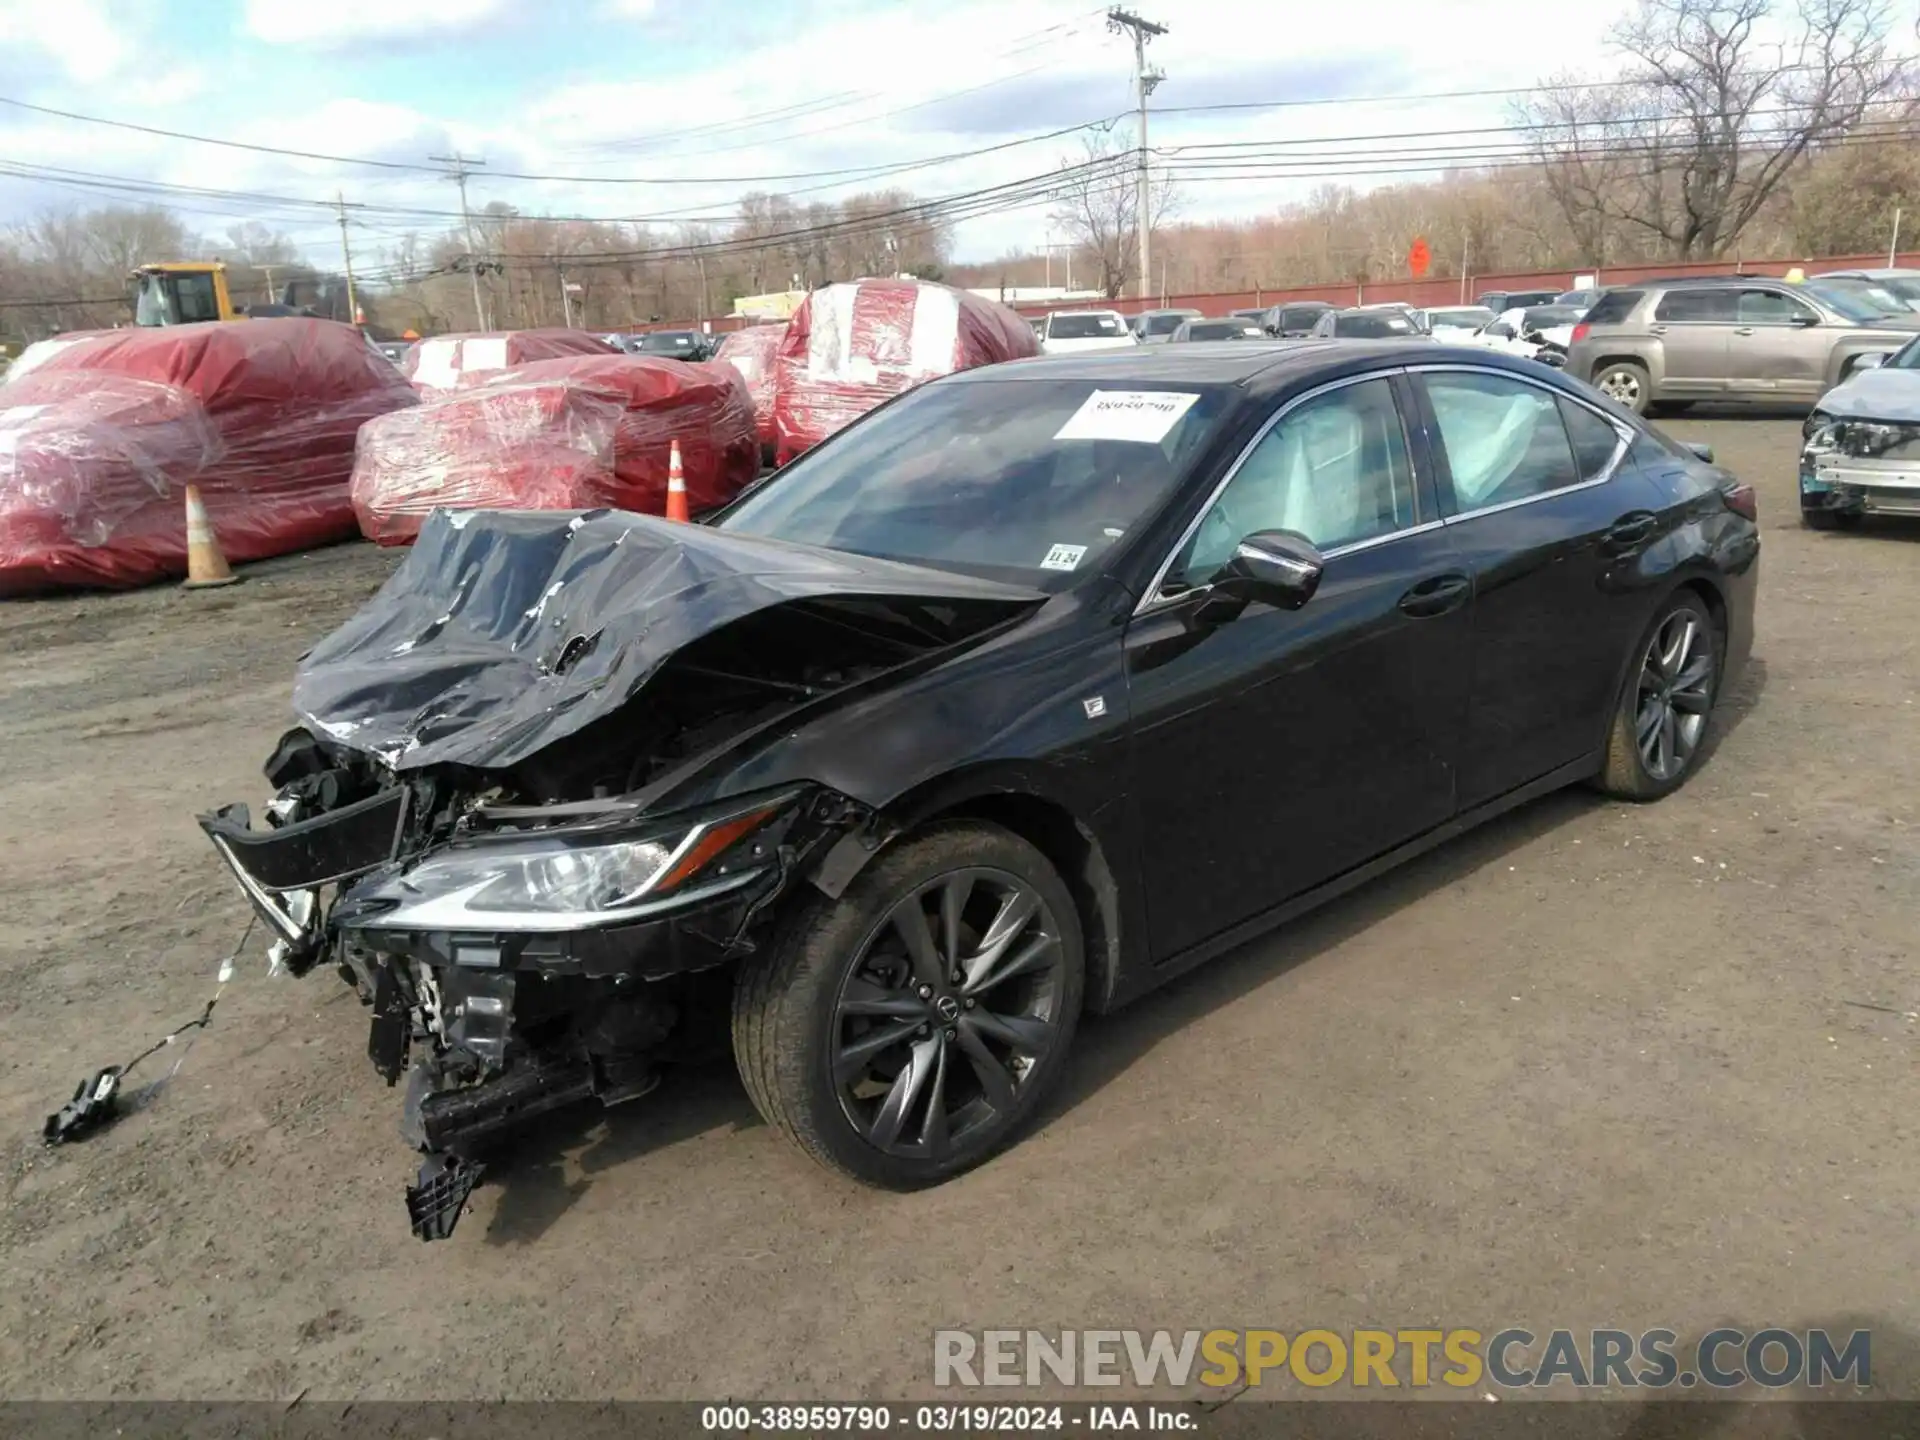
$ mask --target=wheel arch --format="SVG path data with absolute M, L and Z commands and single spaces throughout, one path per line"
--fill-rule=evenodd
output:
M 1118 878 L 1106 845 L 1089 821 L 1064 799 L 1035 783 L 1023 768 L 984 767 L 934 777 L 901 794 L 878 811 L 872 824 L 843 840 L 816 875 L 815 885 L 835 897 L 894 841 L 941 821 L 971 819 L 996 824 L 1035 846 L 1056 869 L 1074 901 L 1083 933 L 1087 974 L 1083 992 L 1087 1008 L 1096 1012 L 1107 1009 L 1122 967 L 1122 939 L 1125 929 Z
M 1640 369 L 1648 375 L 1650 384 L 1658 380 L 1657 370 L 1648 355 L 1629 350 L 1611 350 L 1597 356 L 1588 367 L 1588 375 L 1597 376 L 1608 367 L 1617 364 L 1630 364 Z
M 1661 607 L 1682 594 L 1691 594 L 1702 601 L 1725 646 L 1729 637 L 1729 612 L 1727 599 L 1716 574 L 1707 570 L 1690 570 L 1671 577 L 1671 583 L 1658 589 L 1657 598 L 1646 610 L 1635 640 L 1621 659 L 1612 694 L 1613 699 L 1601 718 L 1599 729 L 1603 739 L 1625 686 L 1640 660 L 1641 638 Z

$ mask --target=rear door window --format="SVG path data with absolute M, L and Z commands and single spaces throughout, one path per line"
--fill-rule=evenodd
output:
M 1663 295 L 1656 309 L 1655 320 L 1662 322 L 1705 323 L 1732 323 L 1736 317 L 1736 293 L 1729 289 L 1677 289 Z
M 1422 376 L 1441 439 L 1452 484 L 1452 515 L 1528 499 L 1577 484 L 1582 477 L 1554 394 L 1519 380 L 1482 372 L 1435 371 Z

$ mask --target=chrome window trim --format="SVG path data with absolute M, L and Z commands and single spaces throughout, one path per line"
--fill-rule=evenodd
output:
M 1160 592 L 1172 564 L 1197 533 L 1200 526 L 1251 455 L 1277 425 L 1298 408 L 1329 393 L 1371 380 L 1388 380 L 1408 372 L 1404 364 L 1389 368 L 1342 377 L 1322 384 L 1293 398 L 1267 419 L 1243 447 L 1161 562 L 1132 614 L 1137 618 L 1211 589 L 1211 585 L 1194 586 L 1170 597 Z M 1392 539 L 1438 527 L 1441 522 L 1437 518 L 1323 552 L 1323 558 L 1330 559 Z M 1411 467 L 1414 455 L 1405 414 L 1400 414 L 1396 396 L 1395 410 L 1400 422 L 1405 450 Z M 1418 503 L 1418 475 L 1414 475 L 1416 507 Z
M 1579 406 L 1607 423 L 1616 434 L 1616 447 L 1607 464 L 1597 476 L 1533 495 L 1459 512 L 1441 519 L 1441 525 L 1449 525 L 1601 486 L 1613 481 L 1631 446 L 1636 434 L 1631 427 L 1580 397 L 1507 370 L 1459 362 L 1433 362 L 1407 366 L 1409 375 L 1440 372 L 1479 374 L 1507 380 L 1536 390 L 1557 401 L 1563 399 Z M 1578 465 L 1578 456 L 1568 435 L 1570 456 Z

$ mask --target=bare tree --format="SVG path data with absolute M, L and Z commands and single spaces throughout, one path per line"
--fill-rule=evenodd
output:
M 1138 150 L 1118 146 L 1111 132 L 1089 134 L 1083 139 L 1084 155 L 1080 161 L 1064 163 L 1054 195 L 1053 222 L 1094 264 L 1103 293 L 1110 299 L 1119 297 L 1137 273 Z M 1172 184 L 1163 178 L 1149 182 L 1149 227 L 1155 234 L 1173 210 Z
M 1791 16 L 1778 16 L 1775 0 L 1640 0 L 1638 13 L 1615 28 L 1611 41 L 1629 62 L 1623 86 L 1583 87 L 1566 77 L 1518 106 L 1553 202 L 1564 218 L 1584 261 L 1599 262 L 1610 221 L 1655 237 L 1670 259 L 1724 256 L 1812 148 L 1836 141 L 1858 127 L 1907 81 L 1907 64 L 1888 49 L 1889 14 L 1884 0 L 1801 0 Z M 1785 43 L 1765 38 L 1785 26 Z

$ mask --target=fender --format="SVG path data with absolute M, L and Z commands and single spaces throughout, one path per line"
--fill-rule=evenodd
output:
M 937 818 L 952 815 L 994 819 L 1036 844 L 1060 870 L 1080 909 L 1089 969 L 1085 1005 L 1097 1014 L 1110 1008 L 1126 977 L 1151 967 L 1144 945 L 1147 933 L 1133 804 L 1124 796 L 1089 797 L 1054 767 L 1007 761 L 987 761 L 947 772 L 896 796 L 832 846 L 806 878 L 818 891 L 836 900 L 892 841 Z

